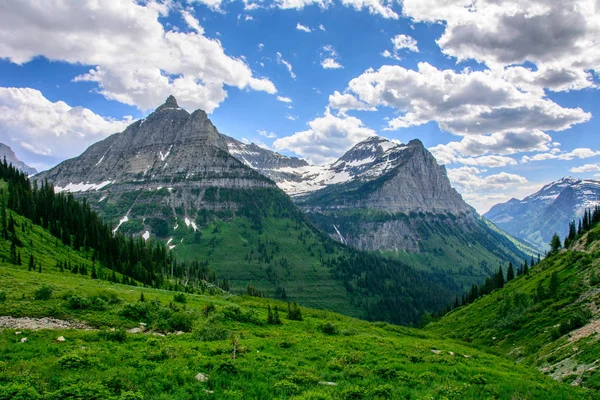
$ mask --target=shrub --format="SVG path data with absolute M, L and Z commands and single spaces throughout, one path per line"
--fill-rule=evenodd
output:
M 90 361 L 88 357 L 77 353 L 71 353 L 73 354 L 68 354 L 61 357 L 58 361 L 59 365 L 63 368 L 68 369 L 75 369 L 82 368 L 86 367 L 90 365 Z
M 363 399 L 367 397 L 367 393 L 365 389 L 361 387 L 357 386 L 354 386 L 349 388 L 342 391 L 341 396 L 343 399 L 348 400 Z
M 337 335 L 339 332 L 337 327 L 333 324 L 329 322 L 327 322 L 319 327 L 319 330 L 323 333 L 329 335 Z
M 49 400 L 79 400 L 83 399 L 88 400 L 103 400 L 111 398 L 110 394 L 106 387 L 98 383 L 89 383 L 82 382 L 59 389 L 46 398 Z
M 232 375 L 236 375 L 238 371 L 235 365 L 228 361 L 220 364 L 216 367 L 216 371 L 221 374 Z
M 144 400 L 144 396 L 139 392 L 138 392 L 126 391 L 128 392 L 123 392 L 118 399 L 119 400 Z
M 300 393 L 300 387 L 294 383 L 287 380 L 282 380 L 274 384 L 274 386 L 275 390 L 285 395 L 294 395 Z
M 69 309 L 76 310 L 83 310 L 89 308 L 90 305 L 87 299 L 76 294 L 72 294 L 67 300 L 67 306 Z
M 117 342 L 122 342 L 126 341 L 127 337 L 126 331 L 122 329 L 115 329 L 114 331 L 108 330 L 100 331 L 99 336 L 105 339 L 105 340 Z
M 390 399 L 392 394 L 392 388 L 391 386 L 386 384 L 387 385 L 378 386 L 373 389 L 372 390 L 372 395 L 376 398 Z
M 0 291 L 0 302 L 5 302 L 7 299 L 7 293 L 3 291 Z
M 205 303 L 203 309 L 203 315 L 206 317 L 208 317 L 211 313 L 215 311 L 216 308 L 214 304 L 212 303 Z
M 47 300 L 51 298 L 53 292 L 53 288 L 52 287 L 45 284 L 41 284 L 43 285 L 35 291 L 34 294 L 34 299 L 37 300 Z
M 199 340 L 204 341 L 216 341 L 223 340 L 227 339 L 229 335 L 228 331 L 217 325 L 210 324 L 206 324 L 201 327 L 198 331 L 198 336 Z
M 34 400 L 41 399 L 41 395 L 37 391 L 36 389 L 26 384 L 21 384 L 13 383 L 6 386 L 0 387 L 0 400 Z
M 176 293 L 173 298 L 174 301 L 178 303 L 187 303 L 187 299 L 184 293 Z
M 192 331 L 193 323 L 194 319 L 192 315 L 182 312 L 178 312 L 173 314 L 169 320 L 169 323 L 171 330 L 178 331 L 188 332 Z
M 141 302 L 131 303 L 125 304 L 123 308 L 120 313 L 123 316 L 129 319 L 136 321 L 144 321 L 148 322 L 150 318 L 151 313 L 156 310 L 155 304 L 151 302 Z
M 318 383 L 319 382 L 319 378 L 317 376 L 310 372 L 304 371 L 300 371 L 289 377 L 289 381 L 290 381 L 298 385 L 314 385 Z

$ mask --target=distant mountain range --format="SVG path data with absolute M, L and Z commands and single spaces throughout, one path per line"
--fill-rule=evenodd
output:
M 125 130 L 91 146 L 80 156 L 62 163 L 37 177 L 53 182 L 57 190 L 65 190 L 86 197 L 107 220 L 113 222 L 116 231 L 166 240 L 174 251 L 188 257 L 202 255 L 221 264 L 214 267 L 221 276 L 229 276 L 237 287 L 258 281 L 264 291 L 275 291 L 278 285 L 285 285 L 288 292 L 292 281 L 290 273 L 262 263 L 251 267 L 243 266 L 256 257 L 273 263 L 272 258 L 257 254 L 265 249 L 260 235 L 268 234 L 270 240 L 283 240 L 282 235 L 299 235 L 294 248 L 287 248 L 298 257 L 305 251 L 310 255 L 297 260 L 299 271 L 312 259 L 323 260 L 322 249 L 328 246 L 319 236 L 321 232 L 309 234 L 315 225 L 330 238 L 359 250 L 375 250 L 424 270 L 442 274 L 465 286 L 480 281 L 495 271 L 499 262 L 522 260 L 525 256 L 504 234 L 490 228 L 451 186 L 444 169 L 418 140 L 400 144 L 375 136 L 357 144 L 332 165 L 312 166 L 300 159 L 281 155 L 253 144 L 246 144 L 219 133 L 202 109 L 189 113 L 179 107 L 172 96 L 146 118 L 135 122 Z M 297 277 L 295 294 L 308 290 L 300 285 L 304 277 Z M 291 195 L 299 210 L 279 188 Z M 252 225 L 239 224 L 248 219 Z
M 504 203 L 498 204 L 491 208 L 484 216 L 505 231 L 516 237 L 533 244 L 541 250 L 549 250 L 549 243 L 554 233 L 558 233 L 563 238 L 568 232 L 569 222 L 580 217 L 586 208 L 591 208 L 600 203 L 600 181 L 579 179 L 571 177 L 566 177 L 548 184 L 539 191 L 520 200 L 514 198 Z
M 37 170 L 34 168 L 29 166 L 17 158 L 13 150 L 7 145 L 0 143 L 0 161 L 6 159 L 8 163 L 10 163 L 18 169 L 24 172 L 28 175 L 33 175 L 37 173 Z

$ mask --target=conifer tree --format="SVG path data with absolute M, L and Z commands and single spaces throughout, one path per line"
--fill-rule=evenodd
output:
M 140 297 L 139 301 L 141 302 L 145 302 L 145 300 L 144 293 L 142 292 L 140 293 Z
M 17 253 L 17 265 L 22 265 L 21 253 L 19 250 Z
M 35 263 L 33 254 L 30 254 L 29 262 L 28 267 L 28 271 L 34 271 L 35 269 Z
M 279 315 L 277 306 L 274 307 L 273 320 L 273 324 L 278 325 L 282 324 L 281 320 Z
M 16 246 L 14 242 L 11 244 L 10 251 L 10 259 L 12 264 L 17 265 L 18 265 L 17 252 Z
M 95 265 L 92 268 L 91 277 L 92 279 L 96 279 L 98 278 L 97 271 Z
M 552 238 L 550 244 L 551 249 L 551 253 L 556 253 L 561 247 L 561 241 L 559 236 L 555 233 Z
M 42 264 L 40 263 L 38 263 L 38 272 L 41 273 L 42 273 Z
M 500 288 L 504 287 L 505 280 L 503 270 L 501 265 L 496 276 L 496 288 Z
M 559 285 L 558 276 L 558 275 L 556 271 L 554 271 L 551 276 L 549 287 L 549 295 L 551 298 L 555 298 L 558 294 Z
M 508 267 L 506 281 L 508 282 L 514 279 L 515 277 L 514 269 L 513 266 L 512 262 L 509 262 L 509 266 Z
M 270 324 L 274 324 L 274 317 L 269 304 L 267 310 L 268 311 L 267 316 L 267 323 Z

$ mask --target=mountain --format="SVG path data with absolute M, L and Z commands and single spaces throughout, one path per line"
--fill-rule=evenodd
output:
M 582 386 L 595 391 L 600 390 L 600 373 L 597 368 L 600 351 L 600 314 L 597 306 L 600 302 L 600 269 L 598 263 L 600 252 L 600 213 L 596 210 L 589 230 L 570 239 L 569 248 L 551 251 L 546 258 L 525 273 L 508 282 L 501 288 L 479 298 L 470 304 L 460 306 L 426 328 L 431 332 L 471 343 L 481 349 L 488 349 L 496 354 L 514 359 L 516 363 L 538 369 L 556 379 L 573 386 Z
M 0 160 L 6 159 L 7 163 L 13 164 L 16 168 L 24 172 L 29 175 L 35 175 L 38 171 L 34 168 L 29 166 L 17 158 L 13 150 L 8 146 L 0 142 Z
M 364 318 L 386 320 L 402 324 L 418 323 L 423 312 L 443 308 L 460 289 L 450 276 L 440 273 L 417 271 L 404 262 L 354 250 L 334 241 L 314 227 L 302 212 L 274 182 L 248 165 L 263 171 L 307 168 L 303 161 L 270 153 L 253 145 L 246 145 L 219 133 L 202 109 L 189 113 L 179 107 L 172 96 L 146 118 L 135 122 L 125 129 L 91 146 L 82 154 L 36 176 L 39 181 L 48 180 L 59 191 L 68 191 L 79 199 L 85 199 L 117 232 L 162 240 L 179 259 L 198 260 L 229 282 L 235 293 L 245 292 L 292 299 L 304 305 L 329 309 Z M 283 177 L 275 171 L 272 176 Z
M 540 190 L 522 200 L 512 199 L 504 203 L 498 204 L 491 208 L 484 216 L 496 224 L 500 228 L 513 235 L 536 246 L 541 250 L 549 250 L 548 244 L 553 234 L 557 233 L 563 238 L 568 232 L 568 223 L 580 217 L 586 208 L 591 208 L 600 203 L 600 181 L 579 179 L 571 177 L 566 177 L 548 184 Z
M 307 214 L 310 220 L 334 239 L 358 249 L 376 251 L 404 260 L 424 269 L 449 273 L 458 281 L 467 285 L 480 281 L 494 272 L 498 263 L 522 260 L 525 254 L 505 235 L 497 229 L 493 229 L 462 198 L 449 182 L 444 165 L 440 166 L 419 140 L 413 140 L 406 144 L 400 144 L 375 136 L 357 144 L 332 165 L 305 174 L 302 182 L 282 181 L 278 185 L 294 194 L 294 200 Z

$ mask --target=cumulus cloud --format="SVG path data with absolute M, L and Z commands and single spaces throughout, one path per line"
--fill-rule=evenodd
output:
M 321 66 L 325 69 L 338 69 L 343 68 L 343 66 L 333 58 L 326 58 L 321 62 Z
M 277 92 L 274 84 L 266 78 L 256 77 L 243 59 L 227 55 L 219 40 L 204 36 L 204 29 L 190 11 L 171 8 L 171 2 L 159 3 L 155 1 L 137 2 L 126 0 L 69 1 L 51 0 L 40 2 L 32 0 L 8 0 L 0 3 L 0 57 L 17 64 L 24 64 L 38 56 L 74 64 L 95 66 L 74 80 L 92 82 L 98 85 L 98 91 L 108 99 L 135 106 L 142 110 L 152 109 L 170 94 L 174 94 L 185 108 L 202 108 L 211 113 L 227 96 L 225 85 L 271 93 Z M 166 30 L 159 20 L 175 12 L 180 12 L 188 31 Z M 205 2 L 215 8 L 219 2 Z
M 372 106 L 386 106 L 394 108 L 404 114 L 389 121 L 387 129 L 396 129 L 422 125 L 431 121 L 436 121 L 442 130 L 461 136 L 512 132 L 517 133 L 529 132 L 535 130 L 565 130 L 575 124 L 588 121 L 592 116 L 579 108 L 564 108 L 550 100 L 528 92 L 524 92 L 490 70 L 482 71 L 465 71 L 458 73 L 453 70 L 440 70 L 427 63 L 419 63 L 416 71 L 397 66 L 384 65 L 377 71 L 370 69 L 350 81 L 348 91 L 353 93 L 362 101 Z
M 473 206 L 481 213 L 486 212 L 490 207 L 499 202 L 506 201 L 513 197 L 522 197 L 538 186 L 530 184 L 526 178 L 517 174 L 502 172 L 485 176 L 487 170 L 475 167 L 467 166 L 456 168 L 448 169 L 448 176 L 453 185 L 461 194 L 466 201 Z
M 482 0 L 475 3 L 462 0 L 453 0 L 441 2 L 434 0 L 403 0 L 403 13 L 417 22 L 443 22 L 444 32 L 437 42 L 444 53 L 459 60 L 474 59 L 494 69 L 529 62 L 537 66 L 527 71 L 515 71 L 525 82 L 558 91 L 593 86 L 589 70 L 600 68 L 600 49 L 597 39 L 600 34 L 600 4 L 595 0 L 567 0 L 550 2 L 546 0 L 506 0 L 499 2 L 492 0 Z
M 339 109 L 342 111 L 351 110 L 362 110 L 373 111 L 377 109 L 363 102 L 362 102 L 352 95 L 347 93 L 343 94 L 337 91 L 334 91 L 334 94 L 329 96 L 329 107 Z
M 600 172 L 600 164 L 585 164 L 583 165 L 578 167 L 574 167 L 570 169 L 570 172 L 577 173 L 599 172 Z
M 291 98 L 282 96 L 277 96 L 277 100 L 281 102 L 287 103 L 291 103 L 292 102 Z
M 595 151 L 591 149 L 587 148 L 577 148 L 573 150 L 568 152 L 562 152 L 558 149 L 553 149 L 553 151 L 546 153 L 542 153 L 536 154 L 532 156 L 523 156 L 521 160 L 522 163 L 527 163 L 533 161 L 556 160 L 565 160 L 582 159 L 594 157 L 600 155 L 600 151 Z
M 332 0 L 275 0 L 273 7 L 284 9 L 294 9 L 299 10 L 305 7 L 315 5 L 325 9 L 334 4 L 339 4 L 346 7 L 352 8 L 358 11 L 366 10 L 371 14 L 380 16 L 387 19 L 398 19 L 399 15 L 391 7 L 391 2 L 384 0 L 340 0 L 339 2 L 335 2 Z
M 283 65 L 286 67 L 292 79 L 296 79 L 296 78 L 295 72 L 294 74 L 292 64 L 285 60 L 280 52 L 276 52 L 276 59 L 278 64 Z
M 313 31 L 307 26 L 303 25 L 298 22 L 296 27 L 296 31 L 297 30 L 303 31 L 309 33 Z
M 277 138 L 277 136 L 276 134 L 272 132 L 268 132 L 264 130 L 258 130 L 259 135 L 260 135 L 267 138 L 272 139 Z
M 102 139 L 111 134 L 124 130 L 132 121 L 131 117 L 127 117 L 121 120 L 106 118 L 96 114 L 87 108 L 71 106 L 62 101 L 52 102 L 45 98 L 40 91 L 29 88 L 20 88 L 0 87 L 0 141 L 12 147 L 23 160 L 46 168 L 66 158 L 74 157 L 86 149 L 89 145 Z
M 403 34 L 399 34 L 392 38 L 391 40 L 393 44 L 395 50 L 406 49 L 413 52 L 420 52 L 417 45 L 417 41 L 415 39 L 408 35 Z
M 353 145 L 377 133 L 375 131 L 365 126 L 359 118 L 343 115 L 338 117 L 332 114 L 327 108 L 324 115 L 313 120 L 308 123 L 309 129 L 295 133 L 291 136 L 280 138 L 274 141 L 273 148 L 278 151 L 285 150 L 291 151 L 306 159 L 310 162 L 316 164 L 323 164 L 335 161 L 345 151 Z

